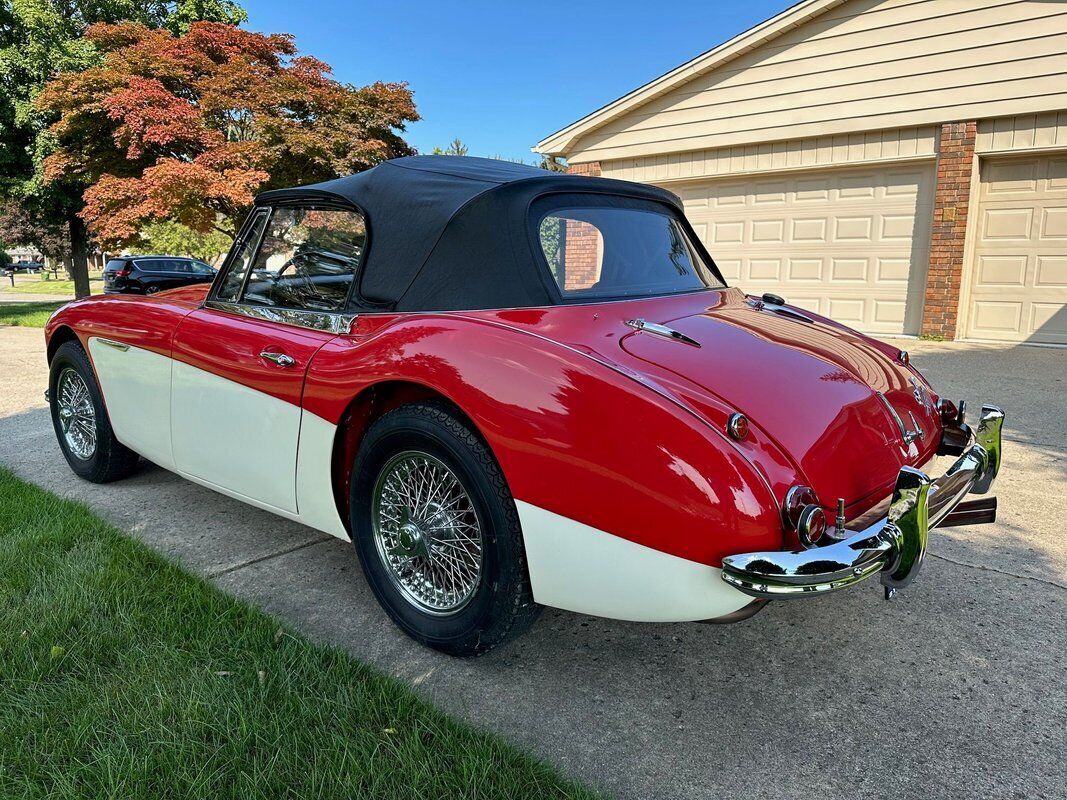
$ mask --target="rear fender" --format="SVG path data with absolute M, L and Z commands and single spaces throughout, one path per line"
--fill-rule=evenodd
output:
M 498 323 L 453 315 L 403 317 L 367 336 L 340 337 L 321 348 L 309 368 L 303 408 L 335 426 L 340 424 L 355 398 L 374 385 L 404 380 L 448 399 L 467 415 L 494 452 L 521 510 L 526 506 L 653 550 L 703 565 L 719 566 L 722 556 L 757 548 L 774 549 L 782 545 L 781 519 L 770 489 L 748 460 L 699 417 L 634 379 L 570 347 Z

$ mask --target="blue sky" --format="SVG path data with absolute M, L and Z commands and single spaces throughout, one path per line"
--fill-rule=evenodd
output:
M 409 82 L 423 120 L 410 127 L 406 139 L 422 152 L 458 137 L 470 146 L 470 155 L 533 159 L 530 149 L 538 140 L 608 102 L 791 5 L 794 0 L 747 0 L 740 2 L 650 0 L 603 2 L 430 2 L 371 3 L 331 0 L 245 0 L 251 30 L 294 33 L 299 50 L 330 63 L 338 80 L 359 84 L 379 80 Z

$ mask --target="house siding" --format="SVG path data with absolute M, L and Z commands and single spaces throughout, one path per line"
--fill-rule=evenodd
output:
M 807 138 L 835 134 L 939 124 L 949 120 L 979 119 L 1062 110 L 1067 104 L 1067 4 L 994 0 L 851 0 L 581 136 L 565 153 L 572 164 Z

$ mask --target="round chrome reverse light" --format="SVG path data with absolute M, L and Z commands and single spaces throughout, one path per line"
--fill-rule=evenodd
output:
M 827 524 L 825 513 L 818 505 L 811 504 L 806 506 L 801 510 L 797 525 L 797 533 L 802 544 L 808 548 L 814 547 L 826 532 Z
M 727 431 L 732 438 L 739 441 L 746 439 L 749 433 L 749 423 L 748 419 L 744 414 L 738 413 L 732 413 L 728 419 L 727 426 Z

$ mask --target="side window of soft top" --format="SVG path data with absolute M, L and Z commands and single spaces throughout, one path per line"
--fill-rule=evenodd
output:
M 366 248 L 367 230 L 363 216 L 354 210 L 310 203 L 302 206 L 291 205 L 256 209 L 233 248 L 223 268 L 223 274 L 215 294 L 217 300 L 253 305 L 323 312 L 343 311 Z
M 273 209 L 241 295 L 241 303 L 282 308 L 326 312 L 343 311 L 366 245 L 366 226 L 362 215 L 352 210 L 309 205 L 305 206 L 284 206 Z

